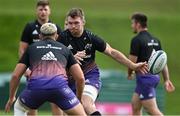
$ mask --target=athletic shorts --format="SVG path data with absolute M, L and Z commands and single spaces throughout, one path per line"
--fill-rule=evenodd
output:
M 68 110 L 74 107 L 75 106 L 80 103 L 78 99 L 71 89 L 67 86 L 69 85 L 65 85 L 60 88 L 50 89 L 29 89 L 25 88 L 23 92 L 20 94 L 19 98 L 22 104 L 26 106 L 31 109 L 38 109 L 41 105 L 47 101 L 50 102 L 54 103 L 58 106 L 63 110 Z
M 84 73 L 85 79 L 85 87 L 83 93 L 83 94 L 88 95 L 95 101 L 95 100 L 97 97 L 99 91 L 100 91 L 102 84 L 100 79 L 100 75 L 99 70 L 98 68 L 95 68 L 93 69 L 85 74 Z M 75 94 L 76 92 L 76 90 L 75 81 L 70 80 L 68 84 L 71 89 L 72 89 Z
M 160 80 L 160 79 L 159 75 L 155 75 L 148 74 L 144 75 L 137 75 L 136 80 L 136 86 L 135 91 L 139 96 L 140 100 L 145 100 L 150 99 L 156 97 L 156 92 L 155 90 Z

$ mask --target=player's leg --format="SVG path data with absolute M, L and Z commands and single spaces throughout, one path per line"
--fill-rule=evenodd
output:
M 142 99 L 142 104 L 146 111 L 151 115 L 159 115 L 157 116 L 162 115 L 163 115 L 159 109 L 156 102 L 156 98 L 151 98 L 153 99 L 143 100 Z
M 63 111 L 55 104 L 54 103 L 50 103 L 51 107 L 52 115 L 55 116 L 59 115 L 63 115 Z
M 62 87 L 54 91 L 53 92 L 52 96 L 49 96 L 51 97 L 47 100 L 55 104 L 60 108 L 68 115 L 82 115 L 82 116 L 86 115 L 86 114 L 82 105 L 74 93 L 69 87 L 68 85 L 63 85 Z
M 133 115 L 142 115 L 142 106 L 140 98 L 139 100 L 139 95 L 136 93 L 134 93 L 132 98 L 132 102 L 130 103 L 132 103 L 132 107 Z
M 73 115 L 86 116 L 86 114 L 83 107 L 79 102 L 77 105 L 70 109 L 66 110 L 63 111 L 65 112 L 69 115 Z
M 101 115 L 100 112 L 96 109 L 95 102 L 96 99 L 98 94 L 98 90 L 93 86 L 91 85 L 85 85 L 85 86 L 82 97 L 82 104 L 87 114 L 92 115 Z
M 138 93 L 139 95 L 139 97 L 141 101 L 142 105 L 149 114 L 154 115 L 162 115 L 162 114 L 158 108 L 156 102 L 156 93 L 155 89 L 158 84 L 160 79 L 159 76 L 160 75 L 147 75 L 145 76 L 141 76 L 139 82 L 142 82 L 139 85 L 140 92 Z
M 38 111 L 37 110 L 46 100 L 49 96 L 48 94 L 50 93 L 45 90 L 32 90 L 25 88 L 21 94 L 20 95 L 17 101 L 16 100 L 16 105 L 14 105 L 14 114 L 17 114 L 19 116 L 19 112 L 20 113 L 24 112 L 24 108 L 25 110 L 25 112 L 34 111 Z M 33 116 L 38 114 L 30 114 L 30 116 Z
M 36 110 L 30 109 L 27 113 L 28 116 L 34 116 L 38 114 L 38 110 Z
M 14 116 L 27 116 L 28 109 L 27 109 L 20 103 L 19 98 L 18 98 L 15 103 L 14 106 Z

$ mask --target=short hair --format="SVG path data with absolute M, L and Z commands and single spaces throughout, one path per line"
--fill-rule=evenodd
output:
M 45 36 L 49 36 L 55 34 L 57 32 L 57 28 L 55 24 L 51 23 L 46 23 L 42 25 L 40 29 L 41 34 Z
M 50 4 L 48 0 L 38 0 L 37 5 L 36 3 L 36 7 L 41 6 L 49 6 Z
M 142 13 L 134 13 L 131 17 L 132 20 L 136 20 L 134 21 L 140 23 L 140 24 L 143 28 L 147 27 L 147 20 L 148 20 L 146 15 Z
M 71 16 L 69 17 L 75 18 L 76 17 L 80 17 L 84 22 L 85 20 L 85 18 L 83 10 L 80 8 L 73 8 L 67 13 L 66 17 Z

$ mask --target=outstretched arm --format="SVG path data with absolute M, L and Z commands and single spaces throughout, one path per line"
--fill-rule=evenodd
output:
M 134 78 L 135 71 L 131 70 L 133 69 L 128 68 L 128 79 L 131 80 Z M 129 55 L 129 60 L 130 60 L 135 63 L 137 62 L 137 56 L 131 55 Z
M 134 63 L 127 58 L 124 54 L 117 50 L 113 48 L 108 44 L 107 43 L 106 48 L 104 52 L 105 54 L 111 57 L 118 62 L 124 65 L 133 70 L 135 70 L 139 71 L 144 74 L 145 73 L 147 73 L 147 66 L 146 62 L 140 63 Z

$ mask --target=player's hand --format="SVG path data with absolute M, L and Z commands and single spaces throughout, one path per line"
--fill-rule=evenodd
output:
M 5 108 L 5 112 L 9 112 L 11 108 L 12 105 L 16 99 L 15 96 L 13 99 L 9 99 L 6 104 Z
M 141 74 L 145 74 L 148 73 L 148 67 L 146 66 L 148 66 L 147 62 L 139 62 L 141 63 L 136 63 L 135 66 L 134 70 L 140 72 Z
M 176 89 L 175 88 L 174 86 L 170 80 L 168 80 L 164 82 L 164 85 L 167 92 L 172 92 Z
M 80 61 L 83 61 L 83 58 L 85 58 L 86 54 L 85 50 L 81 51 L 78 51 L 74 56 L 77 62 L 81 65 L 82 65 Z
M 135 71 L 131 71 L 133 72 L 130 74 L 129 73 L 127 79 L 129 80 L 133 80 L 135 77 Z
M 24 74 L 25 77 L 29 78 L 30 76 L 32 71 L 28 68 Z

